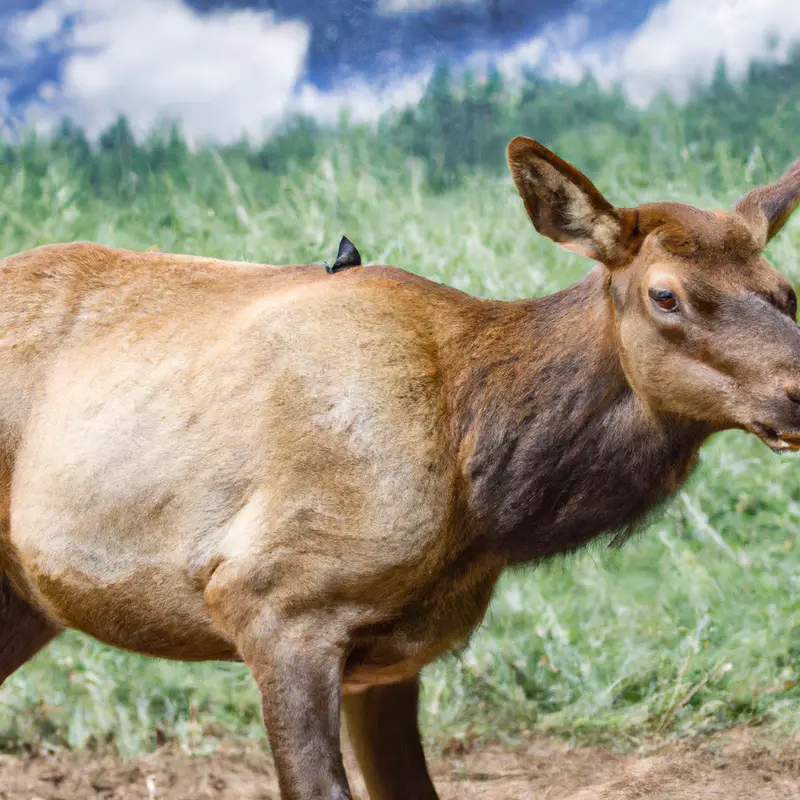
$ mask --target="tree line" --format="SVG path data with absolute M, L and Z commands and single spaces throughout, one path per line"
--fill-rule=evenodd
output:
M 216 149 L 232 170 L 245 169 L 279 175 L 297 167 L 313 169 L 318 159 L 334 145 L 346 144 L 363 164 L 394 163 L 414 157 L 421 164 L 427 184 L 433 190 L 446 190 L 476 171 L 498 172 L 504 169 L 504 149 L 509 139 L 518 134 L 530 135 L 574 159 L 584 169 L 592 171 L 619 152 L 667 178 L 694 168 L 708 186 L 727 186 L 733 171 L 749 170 L 754 180 L 772 176 L 800 152 L 800 47 L 784 62 L 753 62 L 742 80 L 732 81 L 722 60 L 709 84 L 695 87 L 686 102 L 678 105 L 664 92 L 643 109 L 632 106 L 619 86 L 604 90 L 590 74 L 577 84 L 562 83 L 529 71 L 511 85 L 495 68 L 480 80 L 443 62 L 437 66 L 418 105 L 388 113 L 373 127 L 352 124 L 344 116 L 337 126 L 325 126 L 308 117 L 294 117 L 263 142 L 241 141 Z M 78 125 L 66 118 L 48 137 L 30 133 L 15 141 L 0 142 L 0 179 L 9 180 L 14 173 L 24 172 L 32 191 L 55 160 L 64 164 L 72 181 L 82 190 L 128 200 L 156 182 L 178 188 L 196 179 L 214 155 L 210 147 L 190 148 L 177 125 L 166 125 L 137 140 L 124 116 L 119 118 L 93 142 Z

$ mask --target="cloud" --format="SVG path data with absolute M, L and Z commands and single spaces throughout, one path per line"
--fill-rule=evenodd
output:
M 429 69 L 414 76 L 400 79 L 380 85 L 359 80 L 347 82 L 333 90 L 323 91 L 310 84 L 305 84 L 299 92 L 291 107 L 292 111 L 311 116 L 323 122 L 337 123 L 343 110 L 347 112 L 351 121 L 368 123 L 377 121 L 386 111 L 416 104 L 422 96 L 430 75 Z
M 123 3 L 112 0 L 49 0 L 37 10 L 13 19 L 11 29 L 20 53 L 67 34 L 67 55 L 58 87 L 50 86 L 50 97 L 42 98 L 27 109 L 31 121 L 47 124 L 68 113 L 94 136 L 122 112 L 128 116 L 135 131 L 146 132 L 160 119 L 180 119 L 188 136 L 228 142 L 244 134 L 258 139 L 281 121 L 304 69 L 310 34 L 304 22 L 276 21 L 271 13 L 252 10 L 218 11 L 201 16 L 179 0 L 139 0 Z
M 524 70 L 529 68 L 553 72 L 555 59 L 561 58 L 566 54 L 581 54 L 585 45 L 590 24 L 589 16 L 582 14 L 570 14 L 558 22 L 547 24 L 538 35 L 500 54 L 494 59 L 499 69 L 508 77 L 514 79 L 519 77 Z M 485 54 L 480 55 L 485 59 Z
M 590 70 L 604 86 L 619 81 L 634 104 L 645 105 L 661 90 L 666 90 L 678 101 L 685 100 L 693 84 L 709 82 L 719 57 L 724 57 L 732 78 L 742 78 L 753 59 L 785 60 L 793 44 L 800 42 L 800 17 L 794 0 L 668 0 L 654 7 L 640 27 L 627 36 L 618 36 L 599 42 L 592 40 L 589 19 L 586 15 L 573 15 L 561 23 L 549 26 L 538 36 L 501 55 L 497 61 L 506 74 L 516 75 L 525 67 L 533 67 L 561 80 L 576 81 Z
M 752 59 L 785 60 L 792 44 L 800 41 L 800 20 L 796 0 L 678 0 L 671 0 L 654 9 L 643 24 L 628 41 L 617 63 L 612 68 L 623 82 L 631 98 L 640 102 L 650 101 L 658 89 L 672 90 L 677 99 L 685 98 L 692 83 L 698 81 L 707 82 L 711 77 L 718 58 L 723 55 L 732 77 L 743 77 Z
M 385 14 L 405 13 L 412 12 L 424 11 L 443 6 L 476 5 L 487 1 L 485 0 L 380 0 L 378 6 L 378 10 Z
M 8 40 L 11 45 L 19 49 L 23 49 L 55 37 L 61 30 L 66 17 L 70 12 L 70 3 L 60 2 L 54 2 L 44 5 L 28 13 L 19 15 L 11 20 Z
M 277 22 L 270 13 L 251 10 L 219 11 L 201 16 L 180 0 L 137 0 L 128 4 L 111 0 L 48 0 L 36 10 L 12 18 L 7 37 L 18 63 L 32 62 L 44 47 L 65 54 L 60 81 L 42 83 L 24 111 L 26 122 L 46 131 L 65 115 L 71 116 L 94 138 L 120 114 L 125 114 L 137 134 L 145 134 L 161 119 L 178 119 L 190 140 L 207 139 L 225 143 L 244 134 L 258 140 L 275 128 L 289 112 L 310 115 L 322 121 L 336 123 L 345 109 L 354 122 L 375 122 L 385 111 L 415 103 L 421 98 L 431 70 L 373 83 L 359 77 L 325 90 L 302 81 L 310 34 L 304 22 Z M 0 118 L 4 95 L 0 92 Z

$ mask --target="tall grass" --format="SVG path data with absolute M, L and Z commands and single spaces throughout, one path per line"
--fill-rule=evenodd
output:
M 468 650 L 428 667 L 424 673 L 423 724 L 429 736 L 513 735 L 522 729 L 543 728 L 627 742 L 646 734 L 704 731 L 744 720 L 790 730 L 800 727 L 800 461 L 777 457 L 745 434 L 725 433 L 704 448 L 702 467 L 661 518 L 620 551 L 593 547 L 579 555 L 504 577 L 486 620 Z M 135 249 L 158 249 L 277 263 L 332 261 L 340 235 L 351 237 L 367 261 L 390 263 L 477 294 L 508 298 L 549 293 L 577 279 L 590 265 L 534 234 L 509 179 L 477 175 L 449 195 L 428 195 L 418 166 L 364 162 L 343 146 L 306 170 L 294 169 L 277 179 L 241 168 L 234 175 L 218 155 L 209 152 L 197 159 L 186 190 L 173 191 L 167 182 L 125 205 L 76 193 L 65 164 L 55 161 L 35 186 L 22 171 L 0 191 L 0 252 L 8 253 L 49 241 L 88 239 Z M 68 632 L 16 674 L 0 689 L 0 746 L 88 746 L 111 741 L 126 755 L 174 738 L 197 750 L 224 736 L 262 737 L 257 693 L 243 666 L 171 663 L 133 656 Z M 619 205 L 672 198 L 710 207 L 726 205 L 746 188 L 754 169 L 723 160 L 714 167 L 729 174 L 729 193 L 714 197 L 705 187 L 703 165 L 687 163 L 685 180 L 667 185 L 626 154 L 623 142 L 610 142 L 604 169 L 590 177 Z M 768 254 L 791 278 L 800 280 L 800 224 L 791 222 Z

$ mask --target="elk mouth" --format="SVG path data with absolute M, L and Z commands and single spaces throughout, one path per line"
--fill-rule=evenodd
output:
M 780 432 L 768 425 L 761 423 L 755 423 L 751 426 L 751 430 L 765 444 L 774 452 L 779 453 L 793 452 L 800 451 L 800 432 L 794 431 Z

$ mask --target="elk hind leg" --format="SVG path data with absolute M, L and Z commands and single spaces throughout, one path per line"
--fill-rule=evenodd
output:
M 372 687 L 363 692 L 344 696 L 343 707 L 350 741 L 372 800 L 404 800 L 409 797 L 418 800 L 437 800 L 437 794 L 428 772 L 417 720 L 419 695 L 419 678 L 415 678 L 399 683 Z

